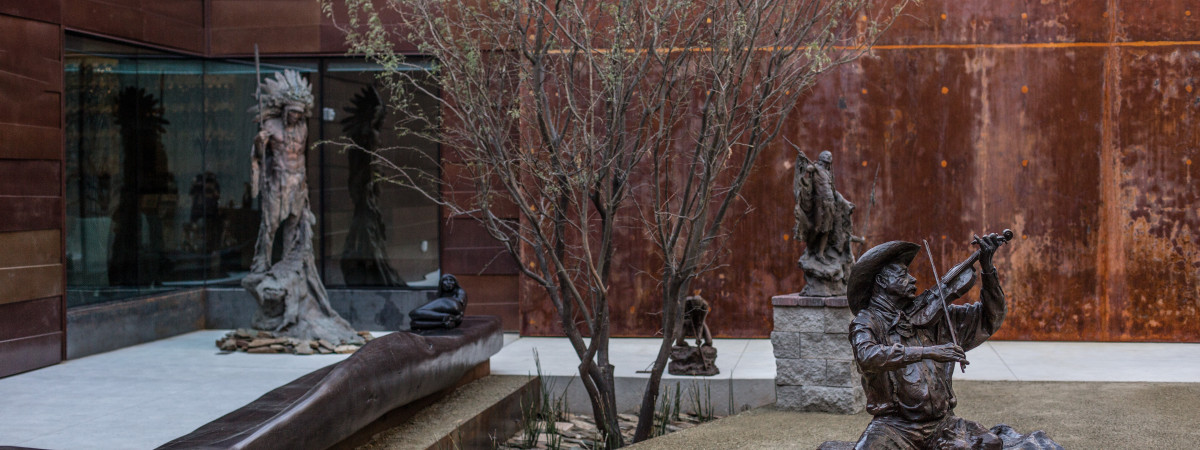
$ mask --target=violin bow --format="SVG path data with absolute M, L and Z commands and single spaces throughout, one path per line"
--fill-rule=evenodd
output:
M 931 268 L 934 273 L 934 277 L 937 283 L 937 291 L 946 323 L 950 331 L 952 341 L 956 346 L 960 345 L 957 339 L 954 324 L 951 320 L 946 303 L 945 294 L 945 287 L 937 270 L 934 261 L 928 242 L 923 239 L 924 246 L 928 257 L 930 261 Z M 961 372 L 965 373 L 965 366 L 969 363 L 965 361 L 960 361 Z

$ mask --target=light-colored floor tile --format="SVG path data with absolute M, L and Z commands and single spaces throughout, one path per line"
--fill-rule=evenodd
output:
M 962 380 L 974 380 L 1017 381 L 1016 376 L 992 346 L 990 341 L 966 353 L 969 363 L 964 371 L 959 367 L 955 368 L 954 378 Z
M 0 444 L 59 449 L 118 449 L 155 447 L 189 432 L 304 374 L 344 359 L 346 355 L 316 355 L 312 356 L 220 354 L 213 343 L 226 331 L 205 330 L 72 361 L 0 380 Z M 991 341 L 967 353 L 971 363 L 964 374 L 956 371 L 956 380 L 1200 382 L 1200 344 L 1162 344 Z M 717 339 L 719 376 L 712 377 L 676 377 L 664 374 L 664 386 L 704 386 L 721 409 L 768 403 L 774 398 L 775 361 L 769 339 Z M 561 376 L 562 387 L 577 374 L 578 358 L 565 338 L 523 338 L 507 334 L 505 348 L 491 359 L 491 369 L 494 374 L 525 375 L 536 374 L 533 351 L 537 349 L 544 374 Z M 618 376 L 619 396 L 634 405 L 645 386 L 646 373 L 660 346 L 660 339 L 613 338 L 609 356 Z M 574 409 L 586 409 L 587 400 L 576 380 L 571 386 Z
M 771 341 L 767 339 L 749 339 L 745 348 L 734 370 L 733 377 L 739 379 L 763 379 L 774 380 L 776 373 L 776 366 Z M 725 355 L 718 355 L 719 360 Z
M 1200 344 L 1172 343 L 1127 343 L 998 341 L 991 344 L 1020 381 L 1089 381 L 1200 382 Z
M 78 359 L 0 380 L 0 445 L 19 445 L 52 449 L 127 448 L 152 448 L 189 432 L 208 422 L 244 405 L 273 389 L 312 371 L 344 359 L 348 355 L 320 355 L 308 356 L 278 355 L 220 354 L 214 342 L 225 330 L 205 330 Z

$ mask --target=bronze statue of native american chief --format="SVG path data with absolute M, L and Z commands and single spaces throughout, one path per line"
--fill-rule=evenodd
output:
M 807 244 L 798 264 L 805 274 L 805 285 L 800 295 L 821 297 L 846 295 L 846 277 L 854 260 L 850 244 L 861 239 L 852 234 L 851 215 L 856 207 L 836 190 L 832 168 L 832 152 L 821 151 L 816 162 L 811 161 L 797 146 L 797 155 L 794 168 L 793 192 L 796 202 L 794 211 L 796 223 L 793 233 L 796 239 L 802 239 Z
M 312 239 L 315 217 L 310 210 L 306 175 L 307 124 L 313 105 L 311 85 L 295 71 L 287 70 L 261 83 L 257 106 L 250 108 L 261 127 L 253 142 L 251 155 L 252 177 L 252 195 L 261 197 L 261 222 L 250 274 L 242 280 L 242 285 L 257 299 L 259 310 L 253 322 L 255 328 L 274 332 L 278 336 L 285 336 L 305 340 L 324 339 L 335 344 L 361 344 L 364 340 L 330 306 L 327 293 L 318 274 L 313 253 Z M 280 260 L 273 261 L 274 250 L 279 245 L 281 252 Z M 276 233 L 281 231 L 281 242 L 275 242 Z

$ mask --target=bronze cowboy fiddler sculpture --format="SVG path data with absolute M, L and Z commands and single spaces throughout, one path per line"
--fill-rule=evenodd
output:
M 1005 424 L 989 429 L 978 423 L 957 417 L 953 413 L 957 401 L 951 385 L 955 363 L 967 364 L 966 352 L 980 345 L 1000 329 L 1006 314 L 1005 298 L 992 257 L 999 246 L 1011 239 L 1013 233 L 1007 229 L 1003 234 L 991 234 L 974 240 L 980 249 L 937 281 L 936 286 L 918 295 L 908 266 L 922 247 L 913 242 L 891 241 L 867 250 L 851 268 L 848 283 L 848 303 L 855 317 L 850 325 L 849 336 L 867 400 L 866 409 L 874 417 L 856 444 L 848 442 L 826 442 L 821 449 L 853 448 L 858 449 L 1062 449 L 1040 431 L 1021 436 Z M 975 262 L 980 264 L 981 291 L 979 302 L 963 305 L 949 304 L 968 292 L 976 280 Z

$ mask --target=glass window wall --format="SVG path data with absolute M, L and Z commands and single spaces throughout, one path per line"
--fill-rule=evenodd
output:
M 249 270 L 260 219 L 258 201 L 250 197 L 250 144 L 258 129 L 247 110 L 254 103 L 254 61 L 196 59 L 68 33 L 66 41 L 65 62 L 68 307 L 80 306 L 204 284 L 236 284 Z M 316 104 L 309 125 L 308 179 L 311 205 L 319 223 L 314 244 L 327 287 L 419 287 L 438 272 L 438 209 L 432 201 L 394 185 L 375 183 L 368 154 L 316 144 L 364 133 L 360 122 L 374 94 L 373 66 L 345 59 L 312 59 L 296 60 L 263 59 L 261 69 L 264 76 L 286 68 L 302 72 L 313 85 Z M 378 133 L 373 146 L 401 164 L 437 175 L 437 146 L 395 133 L 396 121 L 384 115 L 370 123 Z
M 437 175 L 438 148 L 436 143 L 396 133 L 397 119 L 386 109 L 373 72 L 378 70 L 377 66 L 354 61 L 328 61 L 325 67 L 322 96 L 325 100 L 321 135 L 330 141 L 353 142 L 354 146 L 325 146 L 323 154 L 323 195 L 327 205 L 322 220 L 326 283 L 333 286 L 435 286 L 438 279 L 438 206 L 417 191 L 390 183 L 377 181 L 376 154 L 398 166 Z M 416 99 L 415 106 L 422 108 L 426 117 L 437 113 L 437 107 L 431 99 Z M 422 187 L 428 192 L 437 192 L 437 187 L 431 183 Z

